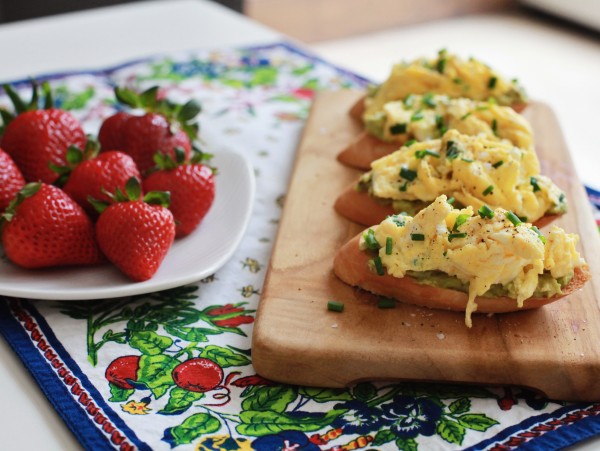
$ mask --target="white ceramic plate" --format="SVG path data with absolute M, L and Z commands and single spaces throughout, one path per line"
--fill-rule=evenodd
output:
M 197 229 L 185 238 L 176 240 L 156 274 L 149 280 L 142 282 L 132 282 L 110 264 L 100 266 L 28 270 L 22 269 L 8 262 L 6 258 L 0 259 L 0 295 L 36 299 L 69 300 L 103 299 L 154 292 L 195 282 L 214 273 L 228 261 L 239 244 L 247 227 L 252 209 L 255 189 L 253 169 L 247 160 L 239 154 L 228 152 L 215 153 L 212 164 L 218 168 L 215 200 L 209 212 Z

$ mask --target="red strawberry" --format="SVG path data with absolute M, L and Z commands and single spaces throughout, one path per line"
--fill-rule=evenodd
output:
M 25 185 L 25 180 L 21 172 L 9 155 L 0 148 L 0 213 L 4 211 L 20 189 Z
M 126 183 L 132 176 L 141 181 L 141 176 L 132 158 L 123 152 L 111 151 L 97 154 L 97 149 L 89 146 L 85 152 L 75 148 L 69 148 L 67 159 L 73 168 L 66 168 L 70 173 L 63 174 L 68 178 L 62 190 L 67 193 L 95 219 L 97 212 L 92 204 L 88 201 L 89 197 L 106 202 L 111 202 L 110 198 L 106 193 L 114 193 L 117 188 L 124 192 Z
M 2 241 L 6 255 L 13 263 L 26 268 L 37 268 L 70 265 L 88 265 L 102 262 L 103 258 L 94 238 L 94 226 L 81 207 L 59 188 L 41 183 L 30 183 L 21 190 L 3 215 Z
M 2 147 L 13 159 L 23 174 L 27 181 L 41 181 L 45 183 L 53 183 L 59 175 L 49 168 L 49 164 L 65 165 L 67 148 L 71 145 L 83 147 L 86 141 L 86 136 L 78 120 L 68 112 L 51 107 L 51 101 L 46 101 L 47 109 L 37 110 L 37 88 L 34 84 L 34 94 L 29 105 L 25 105 L 10 86 L 4 85 L 5 90 L 11 97 L 18 115 L 7 122 L 6 119 L 2 139 Z
M 153 165 L 153 156 L 157 151 L 166 154 L 173 156 L 176 148 L 181 147 L 184 151 L 187 159 L 191 155 L 192 142 L 196 137 L 198 130 L 198 125 L 192 122 L 200 110 L 199 104 L 192 100 L 183 105 L 175 104 L 165 99 L 159 99 L 157 87 L 153 87 L 139 94 L 128 89 L 116 88 L 115 93 L 118 101 L 133 108 L 146 110 L 144 115 L 132 115 L 122 112 L 107 118 L 101 126 L 99 134 L 99 140 L 103 150 L 121 150 L 132 156 L 142 174 L 149 170 Z
M 102 211 L 96 225 L 96 234 L 99 246 L 109 260 L 131 279 L 135 281 L 143 281 L 151 278 L 157 271 L 173 242 L 175 235 L 175 224 L 172 214 L 164 205 L 168 205 L 168 193 L 162 193 L 161 197 L 154 193 L 149 193 L 141 200 L 141 190 L 137 180 L 133 178 L 128 181 L 126 188 L 127 198 L 122 198 L 123 194 L 117 192 L 115 198 L 118 202 L 109 205 Z M 147 202 L 159 202 L 159 204 L 151 204 Z
M 210 167 L 199 163 L 202 157 L 198 154 L 189 162 L 184 162 L 184 157 L 181 150 L 177 150 L 177 162 L 167 156 L 156 154 L 155 159 L 160 169 L 152 173 L 144 180 L 143 185 L 145 191 L 166 191 L 170 193 L 171 203 L 169 207 L 176 221 L 176 237 L 183 237 L 189 234 L 197 227 L 208 212 L 213 202 L 215 195 L 215 185 L 213 171 Z
M 131 116 L 129 113 L 121 111 L 114 114 L 103 121 L 98 133 L 98 139 L 104 151 L 113 150 L 119 150 L 123 148 L 122 143 L 122 130 L 124 125 Z
M 183 148 L 187 158 L 191 153 L 191 143 L 187 134 L 180 129 L 174 130 L 169 122 L 164 116 L 153 113 L 148 113 L 142 116 L 131 116 L 124 125 L 122 131 L 122 150 L 131 155 L 141 172 L 144 173 L 154 166 L 153 157 L 154 153 L 158 151 L 165 154 L 174 155 L 175 148 L 179 147 Z

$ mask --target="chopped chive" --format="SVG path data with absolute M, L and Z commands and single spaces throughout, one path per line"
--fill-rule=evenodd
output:
M 389 130 L 392 135 L 396 135 L 406 133 L 407 128 L 407 124 L 405 123 L 398 123 L 391 126 L 390 126 Z
M 473 159 L 465 158 L 461 158 L 461 160 L 468 163 L 472 163 L 474 161 Z
M 327 306 L 328 311 L 343 312 L 344 308 L 344 304 L 342 302 L 336 301 L 328 301 Z
M 411 122 L 415 122 L 423 119 L 424 117 L 422 112 L 421 111 L 417 111 L 411 116 L 410 120 Z
M 403 101 L 404 105 L 408 108 L 412 107 L 414 103 L 415 95 L 413 94 L 408 94 Z
M 373 260 L 373 261 L 377 274 L 381 276 L 385 274 L 385 272 L 381 258 L 378 256 L 376 256 Z
M 460 78 L 458 77 L 454 77 L 452 81 L 456 84 L 462 84 L 463 82 L 464 81 Z
M 441 58 L 437 61 L 436 68 L 439 73 L 444 73 L 446 62 L 446 58 Z
M 499 160 L 499 161 L 493 164 L 492 167 L 497 168 L 503 165 L 504 164 L 503 160 Z
M 491 96 L 489 98 L 488 96 L 487 102 L 490 104 L 497 105 L 497 101 L 495 97 Z
M 404 181 L 406 182 L 400 186 L 399 189 L 400 192 L 406 192 L 407 188 L 409 182 L 408 181 Z
M 405 147 L 409 147 L 413 145 L 413 144 L 417 142 L 417 140 L 416 139 L 412 139 L 408 141 L 404 144 Z
M 424 241 L 425 239 L 425 238 L 424 234 L 413 233 L 412 235 L 411 233 L 411 239 L 414 241 Z
M 393 241 L 391 237 L 387 237 L 386 240 L 386 244 L 385 251 L 386 255 L 390 255 L 392 254 L 393 246 Z
M 465 114 L 459 119 L 463 120 L 467 119 L 472 113 L 473 112 L 469 112 Z
M 402 167 L 400 171 L 400 177 L 404 178 L 405 180 L 412 181 L 416 179 L 417 177 L 417 172 L 413 170 L 411 170 L 405 167 Z
M 436 115 L 435 120 L 437 129 L 439 130 L 441 134 L 444 134 L 447 129 L 447 128 L 444 122 L 444 117 L 441 115 Z
M 518 226 L 522 224 L 522 222 L 518 217 L 517 215 L 510 211 L 509 210 L 506 214 L 506 218 L 515 226 Z
M 495 214 L 493 210 L 488 206 L 487 205 L 483 205 L 479 208 L 478 212 L 481 218 L 493 218 Z
M 428 149 L 423 149 L 425 150 L 417 150 L 415 153 L 415 157 L 418 159 L 422 159 L 426 156 L 431 156 L 436 158 L 440 158 L 440 157 L 439 153 L 432 151 Z
M 542 242 L 544 244 L 548 243 L 546 238 L 540 231 L 536 226 L 532 226 L 531 229 L 532 230 L 536 233 L 538 237 Z
M 497 77 L 493 76 L 489 78 L 488 86 L 490 89 L 494 89 L 496 85 L 497 81 Z
M 560 203 L 563 203 L 565 200 L 566 195 L 563 193 L 561 193 L 558 200 L 559 200 Z
M 378 302 L 378 308 L 382 309 L 386 309 L 393 308 L 396 306 L 396 302 L 394 299 L 388 298 L 380 298 Z
M 398 218 L 398 216 L 391 216 L 392 220 L 397 227 L 404 227 L 405 225 L 405 221 Z
M 483 192 L 482 194 L 485 196 L 486 196 L 493 193 L 494 187 L 493 185 L 489 185 Z
M 450 233 L 448 236 L 448 240 L 451 241 L 456 238 L 464 238 L 468 235 L 467 234 L 466 232 L 463 232 L 459 233 Z
M 493 119 L 491 125 L 492 130 L 495 135 L 497 135 L 497 120 L 495 119 Z
M 485 105 L 480 105 L 476 107 L 476 110 L 479 111 L 484 111 L 489 109 L 489 106 Z
M 451 205 L 455 202 L 455 198 L 453 197 L 451 197 L 447 199 L 447 203 Z
M 467 214 L 459 214 L 456 219 L 453 228 L 452 226 L 452 231 L 458 231 L 458 228 L 465 223 L 466 223 L 470 216 Z
M 447 143 L 446 154 L 446 158 L 451 160 L 457 158 L 459 153 L 460 153 L 460 150 L 453 141 L 448 141 Z
M 436 103 L 433 97 L 434 97 L 432 93 L 426 93 L 424 96 L 423 94 L 422 103 L 432 108 L 436 106 Z
M 377 250 L 381 247 L 375 236 L 374 232 L 372 229 L 368 229 L 363 235 L 367 248 L 371 250 Z
M 533 192 L 541 191 L 540 190 L 540 188 L 538 182 L 536 178 L 532 176 L 531 178 L 530 176 L 530 184 L 531 184 L 533 188 Z

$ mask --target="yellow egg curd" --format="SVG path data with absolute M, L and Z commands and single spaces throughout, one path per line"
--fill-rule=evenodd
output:
M 442 194 L 455 199 L 460 205 L 478 208 L 485 204 L 493 208 L 501 206 L 511 210 L 524 220 L 534 222 L 546 214 L 560 214 L 566 211 L 565 195 L 548 177 L 541 175 L 539 162 L 534 151 L 522 149 L 508 143 L 489 140 L 485 137 L 464 135 L 455 130 L 448 130 L 441 139 L 414 143 L 372 163 L 371 170 L 362 176 L 357 189 L 369 192 L 378 202 L 391 203 L 397 212 L 415 213 Z
M 477 308 L 475 296 L 507 296 L 515 299 L 519 309 L 532 295 L 550 297 L 561 293 L 561 289 L 572 279 L 574 268 L 585 264 L 576 249 L 578 237 L 553 226 L 546 239 L 534 225 L 520 221 L 514 213 L 500 208 L 493 210 L 486 206 L 481 207 L 476 213 L 472 207 L 457 209 L 448 203 L 448 199 L 443 194 L 427 207 L 414 216 L 394 215 L 366 231 L 360 241 L 361 249 L 370 249 L 376 252 L 372 269 L 400 278 L 409 275 L 421 283 L 464 291 L 468 293 L 468 301 L 465 318 L 466 326 L 472 327 L 471 315 Z
M 493 97 L 499 105 L 510 105 L 526 102 L 525 92 L 516 80 L 509 81 L 485 64 L 476 59 L 472 58 L 465 60 L 442 49 L 434 59 L 420 58 L 412 62 L 405 62 L 394 65 L 388 79 L 372 91 L 365 101 L 366 115 L 370 115 L 382 109 L 383 105 L 391 101 L 404 100 L 409 94 L 423 94 L 427 93 L 442 94 L 452 97 L 464 97 L 476 100 L 486 100 Z
M 403 144 L 410 140 L 423 141 L 439 138 L 449 129 L 455 129 L 464 134 L 483 137 L 495 141 L 505 140 L 522 149 L 533 149 L 533 138 L 530 125 L 522 116 L 509 107 L 498 105 L 494 102 L 475 101 L 467 98 L 451 98 L 445 95 L 409 95 L 403 100 L 387 102 L 377 113 L 365 115 L 365 127 L 369 133 L 384 141 Z

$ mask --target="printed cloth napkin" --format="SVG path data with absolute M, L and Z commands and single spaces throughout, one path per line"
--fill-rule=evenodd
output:
M 255 169 L 257 192 L 252 218 L 239 248 L 223 268 L 198 283 L 151 294 L 96 301 L 38 301 L 10 298 L 0 299 L 0 330 L 85 449 L 222 450 L 494 449 L 507 450 L 519 447 L 544 450 L 563 447 L 600 433 L 600 404 L 564 403 L 543 399 L 528 390 L 410 383 L 402 384 L 362 383 L 347 389 L 330 389 L 283 385 L 264 379 L 253 371 L 250 338 L 262 284 L 273 244 L 298 141 L 315 91 L 322 89 L 365 88 L 367 80 L 333 66 L 284 42 L 258 48 L 206 50 L 163 56 L 96 71 L 56 74 L 39 78 L 49 80 L 62 107 L 71 110 L 85 125 L 86 131 L 96 134 L 101 120 L 115 111 L 113 87 L 125 85 L 139 90 L 158 84 L 169 98 L 196 99 L 202 104 L 201 134 L 205 150 L 214 153 L 228 149 L 247 156 Z M 598 200 L 598 193 L 590 192 L 590 198 Z

